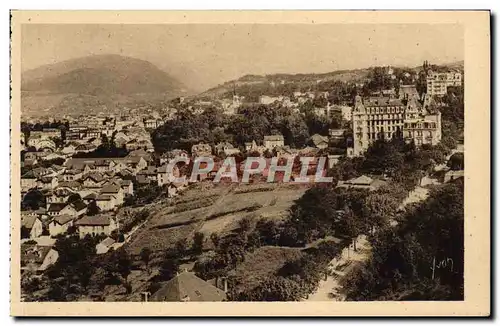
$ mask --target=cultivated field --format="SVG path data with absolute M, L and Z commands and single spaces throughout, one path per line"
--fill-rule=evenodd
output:
M 308 186 L 284 184 L 224 184 L 202 183 L 191 186 L 167 205 L 156 207 L 144 227 L 135 234 L 133 239 L 125 246 L 131 254 L 138 254 L 142 248 L 147 247 L 156 252 L 160 252 L 172 246 L 177 241 L 183 238 L 187 238 L 188 242 L 192 240 L 192 235 L 196 232 L 202 232 L 208 237 L 211 233 L 215 232 L 221 235 L 227 234 L 238 227 L 238 221 L 246 217 L 254 220 L 265 218 L 279 220 L 283 218 L 296 199 L 300 198 L 307 189 Z

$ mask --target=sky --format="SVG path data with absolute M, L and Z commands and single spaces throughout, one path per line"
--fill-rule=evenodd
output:
M 193 90 L 201 91 L 247 74 L 298 73 L 322 73 L 338 70 L 364 68 L 377 65 L 412 66 L 421 65 L 424 59 L 437 64 L 464 60 L 464 39 L 462 26 L 453 24 L 251 24 L 172 24 L 152 25 L 108 24 L 104 25 L 54 24 L 37 25 L 29 24 L 22 27 L 21 65 L 23 71 L 59 61 L 96 54 L 119 54 L 149 61 L 178 79 Z

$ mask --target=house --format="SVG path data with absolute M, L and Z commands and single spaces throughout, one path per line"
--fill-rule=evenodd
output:
M 168 171 L 168 167 L 169 166 L 165 165 L 160 167 L 157 170 L 157 183 L 159 187 L 161 187 L 166 184 L 173 182 L 175 178 L 181 177 L 180 176 L 180 172 L 178 166 L 174 166 L 171 171 Z
M 188 272 L 182 272 L 172 279 L 163 284 L 160 289 L 151 296 L 150 301 L 159 302 L 186 302 L 190 301 L 201 302 L 218 302 L 226 300 L 226 295 L 224 291 L 197 277 L 194 273 Z
M 40 152 L 36 151 L 38 152 L 26 152 L 24 155 L 24 159 L 27 160 L 32 160 L 36 161 L 42 159 L 49 153 L 45 152 Z
M 345 181 L 339 181 L 337 187 L 350 188 L 362 189 L 366 189 L 371 191 L 376 190 L 382 186 L 386 184 L 386 182 L 382 180 L 375 180 L 367 176 L 363 175 L 362 176 Z
M 50 190 L 55 189 L 58 185 L 58 177 L 44 176 L 37 180 L 37 187 L 44 190 Z
M 185 182 L 173 182 L 168 185 L 167 190 L 167 194 L 168 198 L 170 198 L 174 197 L 183 189 L 187 186 L 187 181 Z
M 141 157 L 148 162 L 148 163 L 152 161 L 152 158 L 151 153 L 150 153 L 146 151 L 142 148 L 135 150 L 130 152 L 127 156 L 127 158 Z
M 245 151 L 248 152 L 257 151 L 258 149 L 258 147 L 255 141 L 256 140 L 252 140 L 252 142 L 246 142 L 244 143 L 245 147 Z
M 104 175 L 98 172 L 93 172 L 86 175 L 82 177 L 83 182 L 83 186 L 86 188 L 101 188 L 102 186 L 105 181 Z
M 113 230 L 117 229 L 118 225 L 112 217 L 105 215 L 98 215 L 96 216 L 85 216 L 78 220 L 75 224 L 77 226 L 80 238 L 83 238 L 87 235 L 95 236 L 101 234 L 107 235 L 109 236 Z
M 344 129 L 329 129 L 329 136 L 331 140 L 335 140 L 340 141 L 344 140 L 344 135 L 346 130 Z
M 78 200 L 73 202 L 68 205 L 62 210 L 62 214 L 66 214 L 74 216 L 80 216 L 84 215 L 87 211 L 87 205 L 82 201 L 84 200 Z
M 83 171 L 81 170 L 72 169 L 70 170 L 66 170 L 62 176 L 64 181 L 73 181 L 81 179 L 83 175 Z
M 61 211 L 68 205 L 65 203 L 51 203 L 50 205 L 49 203 L 47 210 L 47 214 L 50 216 L 54 216 L 61 215 Z
M 284 137 L 281 135 L 270 135 L 268 136 L 264 136 L 264 147 L 267 149 L 271 150 L 275 148 L 276 147 L 280 147 L 284 146 Z
M 86 204 L 82 201 L 78 200 L 70 204 L 62 203 L 55 203 L 49 204 L 47 211 L 49 216 L 68 215 L 76 217 L 85 214 L 87 210 Z
M 49 232 L 51 236 L 56 236 L 60 234 L 66 233 L 69 227 L 72 226 L 74 221 L 75 217 L 71 215 L 63 214 L 65 215 L 61 215 L 55 216 L 49 224 Z
M 54 190 L 51 194 L 46 196 L 46 200 L 48 204 L 57 203 L 65 203 L 68 201 L 69 197 L 73 192 L 67 189 L 63 189 L 57 188 L 59 189 Z
M 114 182 L 110 182 L 103 187 L 100 194 L 105 195 L 112 195 L 115 197 L 116 201 L 116 205 L 120 205 L 123 204 L 124 194 L 120 184 Z
M 176 149 L 163 153 L 161 157 L 160 158 L 160 165 L 164 165 L 169 163 L 174 159 L 178 157 L 188 158 L 189 156 L 190 155 L 186 151 L 178 149 Z
M 21 223 L 22 227 L 26 229 L 29 233 L 29 238 L 31 239 L 36 238 L 42 235 L 43 229 L 43 224 L 42 222 L 37 215 L 22 215 L 21 219 Z
M 319 135 L 320 134 L 313 134 L 315 135 L 311 136 L 311 142 L 313 143 L 316 148 L 323 149 L 328 147 L 329 142 L 328 137 Z
M 43 246 L 36 244 L 21 244 L 21 270 L 24 271 L 41 272 L 45 271 L 48 267 L 56 262 L 59 256 L 58 252 L 51 247 L 53 246 Z
M 75 169 L 83 171 L 86 173 L 93 171 L 95 171 L 103 173 L 109 171 L 119 172 L 124 169 L 128 168 L 136 172 L 142 170 L 148 166 L 147 161 L 143 157 L 137 156 L 136 157 L 114 158 L 72 158 L 68 160 L 65 164 L 68 169 Z
M 133 182 L 130 180 L 120 180 L 120 186 L 125 196 L 126 195 L 134 195 L 134 191 Z
M 192 146 L 191 150 L 191 154 L 194 156 L 211 156 L 212 154 L 212 149 L 210 145 L 208 144 L 203 143 L 199 143 Z
M 149 118 L 143 120 L 144 126 L 147 129 L 156 129 L 157 127 L 162 125 L 163 121 L 158 119 Z
M 399 88 L 399 98 L 402 99 L 408 99 L 415 96 L 418 98 L 419 98 L 419 94 L 415 85 L 400 85 Z
M 117 200 L 113 195 L 109 194 L 99 194 L 95 199 L 96 204 L 98 208 L 102 211 L 105 211 L 114 210 L 117 205 Z
M 37 187 L 37 178 L 33 170 L 30 170 L 21 176 L 21 190 L 22 192 L 26 192 L 29 190 Z
M 137 176 L 142 175 L 146 177 L 150 182 L 157 182 L 157 168 L 153 166 L 148 166 L 146 169 L 139 172 L 138 172 Z
M 216 145 L 215 148 L 216 154 L 219 155 L 222 153 L 223 153 L 227 156 L 233 155 L 238 153 L 240 152 L 238 148 L 236 148 L 231 144 L 227 142 L 223 142 Z
M 98 255 L 103 254 L 108 252 L 109 250 L 116 242 L 113 238 L 108 237 L 106 238 L 96 245 L 96 254 Z
M 58 188 L 56 189 L 65 189 L 72 192 L 77 192 L 82 189 L 82 184 L 77 181 L 62 181 L 64 182 L 59 182 Z

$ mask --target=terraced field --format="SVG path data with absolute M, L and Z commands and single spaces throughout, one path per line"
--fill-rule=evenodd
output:
M 187 189 L 170 203 L 155 210 L 142 229 L 138 231 L 126 246 L 127 251 L 135 255 L 139 254 L 143 247 L 148 247 L 155 252 L 159 253 L 172 246 L 180 239 L 185 238 L 190 242 L 195 232 L 201 232 L 208 236 L 212 233 L 226 234 L 238 227 L 238 221 L 246 217 L 253 219 L 266 218 L 279 220 L 286 216 L 288 210 L 299 197 L 307 190 L 307 186 L 300 185 L 268 184 L 210 184 L 202 183 L 194 185 Z

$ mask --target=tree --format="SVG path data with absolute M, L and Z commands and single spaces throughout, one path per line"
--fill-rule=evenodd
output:
M 165 258 L 161 264 L 160 267 L 160 276 L 161 280 L 166 281 L 170 280 L 171 279 L 176 276 L 179 271 L 179 261 L 176 259 L 169 258 Z
M 463 300 L 464 235 L 463 180 L 458 180 L 441 186 L 432 191 L 427 199 L 410 210 L 399 219 L 399 223 L 396 227 L 383 229 L 376 233 L 372 240 L 372 254 L 369 260 L 351 271 L 343 281 L 343 289 L 348 300 Z
M 246 234 L 252 227 L 252 222 L 250 218 L 246 217 L 245 217 L 238 221 L 239 230 L 244 234 Z
M 21 234 L 21 239 L 31 238 L 30 237 L 30 229 L 26 228 L 25 226 L 21 226 L 21 230 L 20 228 Z
M 193 240 L 192 250 L 195 255 L 198 255 L 202 253 L 203 252 L 204 238 L 204 234 L 200 232 L 196 232 L 194 235 Z
M 95 201 L 94 200 L 90 202 L 87 207 L 87 215 L 92 216 L 99 214 L 100 210 Z
M 301 298 L 301 288 L 299 283 L 290 279 L 279 276 L 272 276 L 268 278 L 261 284 L 255 288 L 247 292 L 238 293 L 236 300 L 243 301 L 299 301 Z
M 175 244 L 175 249 L 177 253 L 180 257 L 184 256 L 186 252 L 188 247 L 187 244 L 187 240 L 185 239 L 179 239 Z
M 448 165 L 449 166 L 451 170 L 464 170 L 464 154 L 459 152 L 454 154 L 449 158 Z
M 67 202 L 68 204 L 73 203 L 79 201 L 83 200 L 82 199 L 81 196 L 77 193 L 72 193 L 68 198 Z
M 271 220 L 261 219 L 257 221 L 255 229 L 260 235 L 261 243 L 263 243 L 269 245 L 276 245 L 278 241 L 279 235 L 279 231 L 276 222 Z
M 38 190 L 29 190 L 23 198 L 21 206 L 25 209 L 37 210 L 41 207 L 45 207 L 45 196 Z
M 51 282 L 49 288 L 49 290 L 47 294 L 48 299 L 51 301 L 59 302 L 66 301 L 65 299 L 66 295 L 65 296 L 64 290 L 59 284 L 55 282 Z
M 217 248 L 219 244 L 220 240 L 220 236 L 215 232 L 213 232 L 212 234 L 211 232 L 210 238 L 214 246 L 215 247 Z
M 151 255 L 152 253 L 150 249 L 146 247 L 142 249 L 140 253 L 141 260 L 144 262 L 146 270 L 149 272 L 149 263 L 151 259 Z
M 353 248 L 355 252 L 357 249 L 356 244 L 356 240 L 359 235 L 363 232 L 363 226 L 359 219 L 358 220 L 352 211 L 353 210 L 348 209 L 347 208 L 342 220 L 340 221 L 339 226 L 342 231 L 341 232 L 352 239 Z
M 131 287 L 128 281 L 128 276 L 130 275 L 132 266 L 132 262 L 129 256 L 125 250 L 117 250 L 112 253 L 110 258 L 106 263 L 106 270 L 113 276 L 118 278 L 125 288 L 128 294 L 131 290 Z
M 399 202 L 393 197 L 385 193 L 373 193 L 368 195 L 365 201 L 365 211 L 363 215 L 367 218 L 364 221 L 366 229 L 370 230 L 372 235 L 376 228 L 383 227 L 388 225 L 390 220 L 394 218 L 396 213 L 399 206 Z

